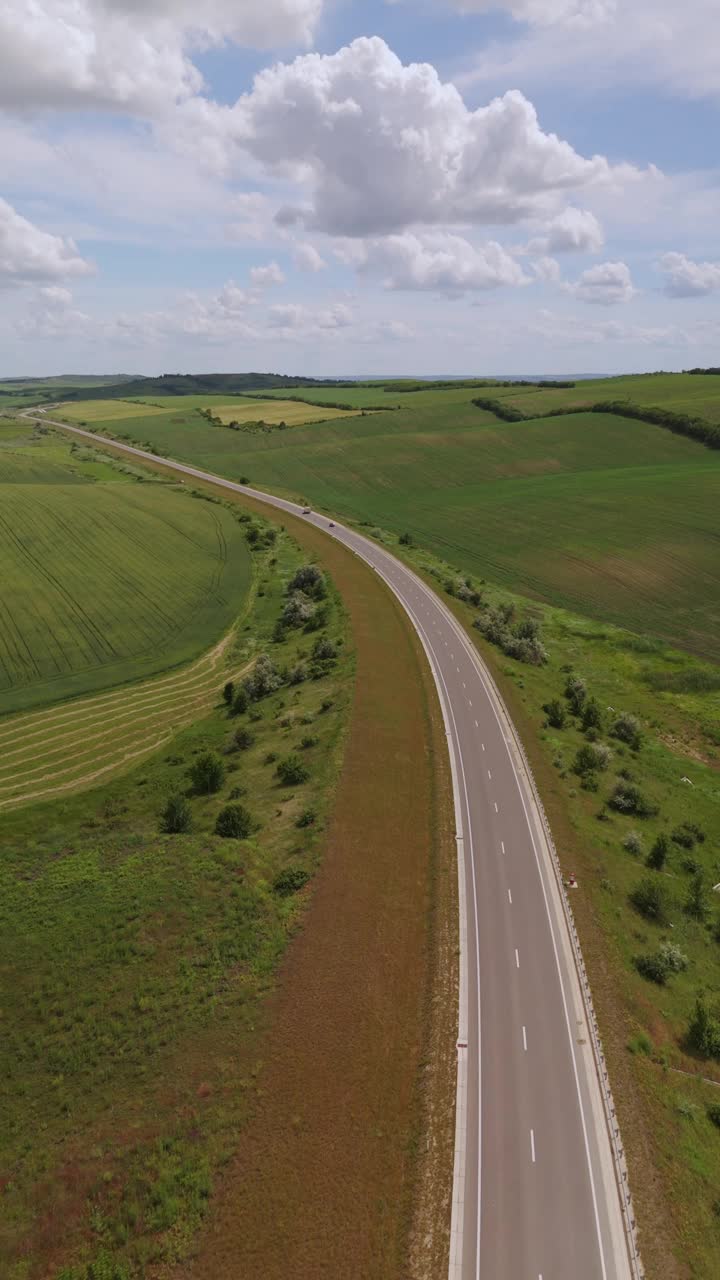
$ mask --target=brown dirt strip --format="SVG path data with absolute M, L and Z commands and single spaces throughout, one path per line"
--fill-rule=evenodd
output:
M 447 1269 L 452 1179 L 457 1008 L 457 872 L 452 799 L 443 722 L 429 668 L 410 622 L 386 586 L 348 550 L 299 520 L 249 499 L 195 481 L 195 485 L 280 522 L 330 572 L 349 614 L 358 667 L 351 724 L 324 857 L 304 926 L 288 948 L 256 1055 L 260 1063 L 256 1108 L 216 1194 L 193 1262 L 179 1271 L 163 1271 L 166 1280 L 319 1280 L 434 1280 Z M 166 464 L 142 464 L 167 475 Z

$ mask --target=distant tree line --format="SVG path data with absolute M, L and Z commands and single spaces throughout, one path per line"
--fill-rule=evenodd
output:
M 720 425 L 701 418 L 656 407 L 637 406 L 627 401 L 598 402 L 592 406 L 592 412 L 611 414 L 627 418 L 632 418 L 661 426 L 673 432 L 696 440 L 710 448 L 720 449 Z
M 699 367 L 684 371 L 686 373 L 692 375 L 720 375 L 720 367 L 699 368 Z

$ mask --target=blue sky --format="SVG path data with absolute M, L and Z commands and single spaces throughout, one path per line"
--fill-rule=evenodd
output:
M 720 12 L 715 0 L 335 0 L 211 0 L 199 7 L 185 0 L 19 0 L 0 14 L 0 258 L 2 373 L 263 369 L 313 374 L 611 372 L 720 363 L 720 167 L 717 155 L 720 91 Z

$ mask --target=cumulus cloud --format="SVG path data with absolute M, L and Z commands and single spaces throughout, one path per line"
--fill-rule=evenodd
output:
M 192 0 L 41 0 L 18 0 L 0 7 L 0 104 L 11 107 L 99 106 L 151 113 L 200 91 L 203 78 L 188 56 L 188 51 L 230 41 L 257 49 L 309 43 L 324 4 L 322 0 L 206 0 L 200 7 Z
M 264 288 L 269 286 L 280 285 L 285 282 L 285 276 L 277 262 L 274 261 L 264 266 L 260 266 L 251 268 L 250 273 L 250 278 L 251 282 L 255 287 Z
M 293 255 L 295 264 L 299 270 L 316 273 L 324 269 L 327 265 L 318 250 L 311 244 L 303 241 L 295 246 Z
M 72 240 L 42 230 L 16 212 L 8 202 L 0 197 L 0 286 L 15 286 L 48 282 L 90 274 L 93 270 L 92 265 L 83 258 Z
M 353 316 L 349 307 L 341 303 L 317 310 L 312 310 L 301 304 L 288 303 L 275 305 L 269 309 L 268 324 L 272 328 L 301 332 L 304 337 L 312 336 L 313 331 L 331 331 L 349 327 L 353 322 Z
M 587 303 L 608 306 L 629 302 L 636 293 L 628 266 L 623 262 L 607 262 L 584 271 L 576 282 L 564 286 L 566 290 Z
M 604 245 L 604 235 L 602 227 L 593 213 L 569 205 L 565 210 L 548 222 L 542 234 L 534 238 L 527 247 L 529 252 L 542 254 L 562 252 L 577 252 L 598 253 Z
M 692 346 L 692 335 L 674 326 L 624 325 L 615 321 L 589 322 L 577 316 L 563 316 L 543 308 L 535 317 L 522 326 L 524 333 L 534 341 L 540 341 L 553 348 L 595 346 L 616 343 L 628 346 L 674 348 Z
M 528 280 L 518 263 L 495 241 L 477 247 L 458 235 L 440 232 L 418 234 L 406 233 L 363 242 L 354 256 L 359 271 L 382 274 L 386 288 L 400 290 L 483 290 L 527 284 Z
M 216 108 L 197 99 L 184 105 L 177 126 L 186 146 L 223 153 L 223 139 L 228 155 L 240 147 L 273 175 L 294 181 L 309 192 L 310 202 L 284 208 L 277 220 L 286 226 L 301 220 L 318 229 L 341 237 L 390 234 L 415 225 L 451 223 L 507 223 L 553 211 L 562 195 L 574 190 L 638 176 L 631 166 L 611 166 L 604 156 L 582 157 L 567 142 L 542 130 L 533 106 L 519 91 L 511 91 L 472 112 L 454 85 L 443 82 L 430 64 L 403 64 L 381 38 L 360 38 L 332 55 L 309 54 L 262 71 L 233 108 Z
M 720 290 L 720 263 L 696 262 L 677 252 L 669 252 L 662 256 L 659 267 L 665 276 L 664 290 L 667 296 L 674 298 L 682 298 L 702 296 Z

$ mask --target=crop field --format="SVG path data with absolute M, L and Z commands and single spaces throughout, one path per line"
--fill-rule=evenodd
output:
M 510 424 L 498 422 L 466 400 L 447 402 L 459 392 L 423 392 L 403 397 L 412 407 L 355 420 L 351 425 L 333 423 L 260 437 L 220 431 L 188 415 L 182 425 L 159 418 L 114 423 L 116 434 L 149 440 L 162 451 L 237 479 L 246 474 L 253 484 L 309 501 L 313 506 L 398 532 L 405 532 L 460 568 L 547 602 L 658 636 L 701 655 L 720 658 L 720 565 L 717 518 L 720 501 L 720 456 L 693 442 L 646 423 L 609 416 L 582 414 Z
M 49 434 L 22 448 L 0 447 L 0 680 L 0 712 L 7 713 L 138 679 L 195 658 L 229 627 L 246 600 L 250 579 L 250 556 L 241 527 L 226 508 L 198 500 L 166 483 L 132 481 L 92 455 Z M 97 473 L 116 479 L 97 482 Z
M 283 422 L 290 427 L 331 419 L 346 419 L 355 417 L 363 409 L 343 410 L 331 407 L 323 408 L 313 405 L 278 398 L 265 400 L 248 399 L 222 403 L 213 409 L 213 413 L 225 423 L 236 421 L 240 423 L 260 421 L 270 424 L 276 424 Z
M 150 416 L 167 412 L 167 408 L 133 400 L 113 399 L 83 401 L 76 403 L 68 402 L 58 406 L 62 416 L 78 423 L 85 422 L 93 425 L 97 422 L 111 422 L 123 418 Z

